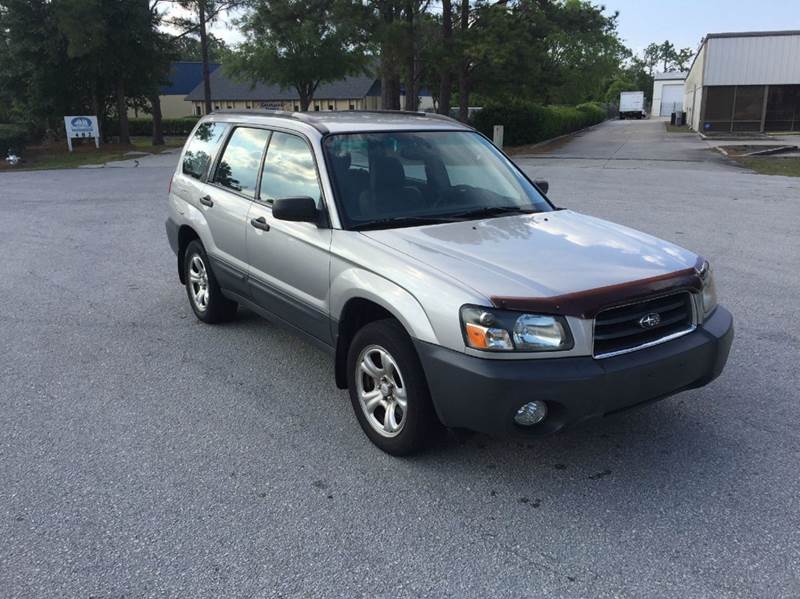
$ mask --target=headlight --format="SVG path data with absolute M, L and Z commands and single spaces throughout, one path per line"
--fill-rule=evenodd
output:
M 702 293 L 702 298 L 703 314 L 705 318 L 717 307 L 717 295 L 712 271 L 709 263 L 705 261 L 698 271 L 703 284 Z
M 560 351 L 572 349 L 573 341 L 566 320 L 560 316 L 521 313 L 474 306 L 464 306 L 461 310 L 461 319 L 466 346 L 485 351 Z

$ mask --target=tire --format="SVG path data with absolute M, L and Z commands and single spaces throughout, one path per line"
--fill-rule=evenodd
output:
M 436 431 L 438 423 L 431 401 L 427 384 L 421 364 L 410 338 L 402 326 L 395 320 L 387 319 L 369 323 L 356 333 L 348 349 L 347 364 L 349 393 L 354 412 L 364 432 L 375 445 L 385 452 L 397 456 L 408 455 L 423 449 Z
M 190 305 L 197 318 L 203 322 L 213 324 L 229 321 L 235 317 L 238 307 L 236 303 L 224 297 L 211 268 L 209 260 L 203 246 L 197 239 L 189 243 L 184 253 L 183 263 L 185 286 Z

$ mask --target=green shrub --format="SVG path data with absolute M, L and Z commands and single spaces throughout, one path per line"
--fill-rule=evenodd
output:
M 21 155 L 23 153 L 28 136 L 26 128 L 22 126 L 13 124 L 0 124 L 0 159 L 4 159 L 11 152 Z
M 491 138 L 494 125 L 504 125 L 504 145 L 515 146 L 540 142 L 599 123 L 607 118 L 607 111 L 602 105 L 595 103 L 587 103 L 576 106 L 545 106 L 528 102 L 516 102 L 511 104 L 495 105 L 488 105 L 474 115 L 473 126 Z
M 188 136 L 197 122 L 199 117 L 170 118 L 162 119 L 162 126 L 164 135 L 173 136 Z M 146 118 L 129 119 L 129 127 L 130 135 L 135 136 L 152 136 L 152 119 Z M 115 136 L 119 136 L 119 123 L 116 119 L 106 123 L 104 132 L 108 135 Z

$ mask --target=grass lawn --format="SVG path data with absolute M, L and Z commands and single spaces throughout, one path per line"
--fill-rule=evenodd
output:
M 745 157 L 736 159 L 740 164 L 761 174 L 789 176 L 800 177 L 800 157 Z
M 25 152 L 23 161 L 16 166 L 12 167 L 3 159 L 6 157 L 0 157 L 0 172 L 8 171 L 74 168 L 85 165 L 101 164 L 112 161 L 136 158 L 138 156 L 125 156 L 129 152 L 146 152 L 150 154 L 157 154 L 183 145 L 185 139 L 180 137 L 168 137 L 164 146 L 152 146 L 150 138 L 144 137 L 132 138 L 132 145 L 102 144 L 98 150 L 93 143 L 74 144 L 74 151 L 70 154 L 65 140 L 53 144 L 28 147 Z

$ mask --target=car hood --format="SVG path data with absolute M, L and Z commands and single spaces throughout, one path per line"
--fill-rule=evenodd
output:
M 697 262 L 697 255 L 673 244 L 623 226 L 566 210 L 495 218 L 398 229 L 365 231 L 364 235 L 417 261 L 445 273 L 488 298 L 495 296 L 522 297 L 550 297 L 655 277 L 692 267 Z

